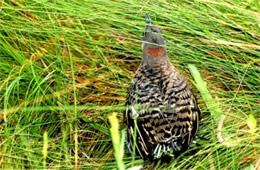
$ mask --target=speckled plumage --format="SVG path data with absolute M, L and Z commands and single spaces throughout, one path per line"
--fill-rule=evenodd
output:
M 164 40 L 160 29 L 152 25 L 151 22 L 145 28 L 143 48 L 143 59 L 139 67 L 134 76 L 133 83 L 129 88 L 126 103 L 127 108 L 124 117 L 127 127 L 129 147 L 131 151 L 134 144 L 133 136 L 135 127 L 134 122 L 135 118 L 137 123 L 136 136 L 136 152 L 144 159 L 150 159 L 160 158 L 164 155 L 172 154 L 186 150 L 189 146 L 196 134 L 198 129 L 200 113 L 194 95 L 190 89 L 186 80 L 183 75 L 181 75 L 171 63 L 168 58 L 165 41 Z M 160 54 L 157 49 L 164 50 Z

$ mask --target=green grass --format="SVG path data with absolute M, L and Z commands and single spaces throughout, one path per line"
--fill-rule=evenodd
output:
M 259 165 L 260 138 L 259 131 L 260 86 L 260 3 L 256 0 L 241 1 L 237 0 L 198 0 L 194 1 L 152 0 L 145 1 L 131 0 L 127 1 L 89 0 L 70 0 L 66 1 L 56 0 L 45 1 L 9 0 L 1 0 L 0 5 L 0 158 L 0 167 L 6 169 L 13 168 L 17 169 L 26 168 L 34 169 L 47 168 L 93 168 L 114 169 L 118 166 L 114 156 L 114 150 L 109 130 L 110 126 L 108 118 L 113 112 L 117 113 L 122 128 L 122 116 L 127 89 L 142 57 L 141 44 L 145 23 L 144 15 L 148 11 L 154 23 L 162 29 L 167 42 L 169 56 L 173 64 L 192 82 L 191 74 L 188 69 L 188 64 L 194 64 L 199 71 L 213 99 L 225 116 L 221 132 L 225 142 L 219 143 L 217 137 L 217 131 L 218 122 L 211 115 L 202 97 L 193 84 L 193 89 L 196 93 L 203 116 L 197 140 L 200 146 L 194 145 L 191 150 L 197 149 L 196 154 L 186 154 L 172 160 L 170 164 L 151 163 L 143 162 L 140 158 L 136 158 L 134 163 L 135 167 L 142 164 L 147 168 L 206 169 L 224 169 L 253 168 Z M 132 157 L 125 148 L 124 166 L 129 169 L 132 164 Z M 258 122 L 256 130 L 252 130 L 250 122 L 253 115 Z

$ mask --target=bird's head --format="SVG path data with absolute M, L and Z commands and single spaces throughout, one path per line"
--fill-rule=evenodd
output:
M 147 24 L 145 28 L 145 32 L 144 32 L 142 48 L 144 57 L 149 58 L 159 58 L 167 56 L 166 45 L 165 41 L 163 37 L 161 29 L 153 25 L 150 17 L 146 12 L 146 22 Z

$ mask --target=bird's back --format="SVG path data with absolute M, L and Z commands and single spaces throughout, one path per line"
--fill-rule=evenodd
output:
M 133 84 L 129 87 L 126 105 L 128 108 L 125 113 L 125 118 L 128 129 L 128 139 L 132 148 L 134 144 L 133 138 L 135 126 L 134 120 L 135 118 L 137 123 L 136 134 L 136 147 L 137 153 L 143 158 L 148 159 L 160 158 L 162 155 L 170 153 L 176 153 L 188 148 L 190 143 L 196 134 L 198 128 L 199 112 L 196 100 L 188 85 L 186 80 L 170 63 L 158 65 L 158 67 L 151 67 L 148 65 L 142 63 L 137 71 L 135 75 Z

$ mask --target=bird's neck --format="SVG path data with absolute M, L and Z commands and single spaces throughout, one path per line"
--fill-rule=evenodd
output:
M 145 56 L 143 59 L 142 64 L 146 65 L 152 68 L 161 69 L 165 69 L 170 66 L 172 65 L 167 55 L 167 52 L 165 55 L 158 57 L 149 56 Z
M 168 74 L 168 73 L 170 74 L 171 72 L 175 72 L 176 70 L 174 66 L 172 64 L 168 58 L 168 56 L 165 56 L 167 57 L 160 60 L 156 59 L 158 60 L 143 60 L 141 64 L 141 67 L 145 69 L 145 68 L 149 70 L 151 70 L 151 74 L 153 74 L 155 72 L 162 74 Z

